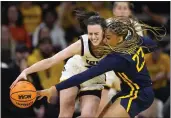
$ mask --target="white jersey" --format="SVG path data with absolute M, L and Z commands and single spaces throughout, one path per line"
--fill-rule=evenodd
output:
M 64 71 L 62 73 L 62 77 L 59 79 L 62 81 L 69 78 L 74 75 L 78 74 L 86 70 L 90 67 L 96 65 L 100 60 L 104 58 L 105 57 L 100 58 L 96 58 L 93 54 L 91 50 L 89 39 L 87 34 L 80 36 L 81 44 L 82 42 L 81 57 L 80 55 L 76 55 L 69 59 L 65 65 L 64 67 L 65 67 Z M 111 77 L 108 77 L 108 75 L 114 75 L 116 74 L 112 71 L 106 73 L 110 73 L 112 72 L 114 74 L 107 74 L 107 77 L 110 78 L 109 80 L 107 79 L 105 74 L 103 74 L 85 82 L 80 85 L 81 89 L 80 89 L 81 91 L 92 90 L 99 90 L 103 89 L 105 84 L 107 83 L 107 85 L 112 86 L 108 83 L 111 83 Z M 113 79 L 115 78 L 114 76 Z
M 104 58 L 104 56 L 100 58 L 96 58 L 92 51 L 90 46 L 90 42 L 88 38 L 88 36 L 89 35 L 85 34 L 80 37 L 82 39 L 80 39 L 82 43 L 82 53 L 81 55 L 85 63 L 85 67 L 90 67 L 97 64 L 100 60 Z M 105 77 L 106 81 L 106 84 L 110 87 L 111 87 L 113 82 L 116 81 L 113 79 L 119 79 L 116 75 L 114 71 L 109 71 L 111 72 L 107 72 L 105 73 L 106 79 Z

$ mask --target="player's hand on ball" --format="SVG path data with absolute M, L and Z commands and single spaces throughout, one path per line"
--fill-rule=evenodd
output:
M 19 81 L 25 79 L 23 80 L 27 80 L 27 75 L 24 70 L 23 72 L 22 70 L 22 72 L 12 84 L 10 87 L 11 90 L 17 83 Z
M 48 103 L 50 103 L 50 99 L 54 96 L 55 96 L 59 95 L 57 93 L 56 87 L 54 86 L 51 87 L 51 88 L 38 91 L 37 92 L 37 97 L 39 97 L 38 100 L 40 100 L 44 97 L 48 97 L 47 98 Z

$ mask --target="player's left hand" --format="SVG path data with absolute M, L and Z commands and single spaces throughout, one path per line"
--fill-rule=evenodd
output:
M 38 91 L 37 92 L 37 97 L 39 97 L 38 100 L 40 100 L 44 97 L 48 97 L 47 98 L 48 103 L 50 103 L 50 99 L 54 96 L 58 96 L 58 93 L 55 86 L 52 86 L 51 88 Z

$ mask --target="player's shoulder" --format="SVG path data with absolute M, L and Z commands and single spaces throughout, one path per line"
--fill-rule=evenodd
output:
M 81 39 L 88 39 L 88 35 L 86 34 L 84 34 L 78 37 Z
M 79 41 L 80 39 L 82 43 L 87 43 L 88 41 L 88 35 L 86 34 L 82 34 L 84 35 L 81 35 L 78 37 Z

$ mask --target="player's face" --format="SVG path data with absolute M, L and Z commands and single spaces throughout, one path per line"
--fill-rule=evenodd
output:
M 108 28 L 105 32 L 105 37 L 103 41 L 104 44 L 109 44 L 111 46 L 116 46 L 118 42 L 118 36 L 110 31 Z
M 102 43 L 103 35 L 103 31 L 101 26 L 99 25 L 88 25 L 87 29 L 88 31 L 88 39 L 90 40 L 93 45 L 93 46 L 97 46 L 100 45 L 101 41 Z
M 116 16 L 120 16 L 129 17 L 131 15 L 131 11 L 128 5 L 128 2 L 117 2 L 115 7 L 113 9 L 113 14 Z

